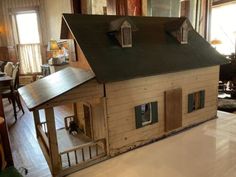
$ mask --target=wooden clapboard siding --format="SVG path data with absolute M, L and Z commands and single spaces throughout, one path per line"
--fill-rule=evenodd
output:
M 76 56 L 75 57 L 77 58 L 70 58 L 69 63 L 70 66 L 75 67 L 91 70 L 92 70 L 84 54 L 79 45 L 74 39 L 75 39 L 71 33 L 70 31 L 68 34 L 68 39 L 73 39 L 74 41 L 75 48 L 74 48 Z
M 74 102 L 84 102 L 95 103 L 100 102 L 100 98 L 103 97 L 103 86 L 102 84 L 98 84 L 96 80 L 94 79 L 93 79 L 89 81 L 80 86 L 73 89 L 67 92 L 62 95 L 51 100 L 44 104 L 44 105 L 37 107 L 37 109 L 43 109 L 41 108 L 56 106 L 69 103 Z
M 103 138 L 105 138 L 105 123 L 104 116 L 103 103 L 101 99 L 97 99 L 95 103 L 95 101 L 91 102 L 90 106 L 91 106 L 92 125 L 92 130 L 93 136 L 92 134 L 93 140 L 97 140 Z M 85 102 L 78 102 L 77 105 L 79 124 L 79 128 L 85 132 L 85 118 L 84 113 L 83 104 L 89 104 Z
M 93 134 L 94 140 L 96 140 L 101 139 L 106 137 L 105 130 L 106 132 L 105 120 L 104 115 L 103 104 L 102 100 L 98 103 L 92 104 L 92 120 L 93 130 Z
M 213 67 L 210 67 L 162 75 L 140 78 L 106 84 L 107 106 L 107 114 L 109 134 L 109 142 L 111 155 L 128 149 L 133 146 L 139 145 L 164 135 L 165 118 L 164 109 L 165 109 L 164 102 L 164 92 L 171 89 L 182 88 L 182 118 L 182 122 L 183 126 L 188 126 L 211 118 L 216 115 L 217 93 L 217 89 L 219 73 L 219 69 L 218 65 Z M 135 123 L 135 114 L 134 107 L 146 103 L 156 101 L 158 102 L 158 123 L 146 126 L 136 130 Z M 205 108 L 187 114 L 187 101 L 188 94 L 205 89 Z

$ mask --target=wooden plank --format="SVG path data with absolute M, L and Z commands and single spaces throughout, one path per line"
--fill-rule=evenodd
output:
M 81 170 L 95 164 L 103 161 L 108 159 L 108 156 L 106 156 L 103 154 L 95 158 L 87 161 L 81 164 L 79 164 L 75 166 L 68 168 L 62 170 L 58 175 L 58 177 L 63 177 L 74 172 Z
M 40 125 L 40 115 L 38 110 L 34 110 L 36 111 L 33 111 L 34 121 L 35 126 L 36 136 L 39 137 L 40 135 L 38 131 L 38 130 L 37 126 Z
M 42 141 L 41 137 L 36 138 L 38 139 L 38 142 L 42 151 L 47 163 L 49 167 L 50 171 L 52 171 L 52 166 L 51 162 L 50 155 L 45 147 L 44 143 Z
M 118 152 L 120 147 L 125 147 L 127 150 L 131 146 L 138 144 L 142 144 L 143 141 L 147 141 L 164 135 L 165 119 L 165 105 L 164 94 L 166 90 L 173 90 L 182 87 L 182 120 L 183 126 L 187 126 L 198 121 L 199 122 L 206 120 L 215 116 L 216 113 L 218 77 L 219 67 L 215 66 L 213 67 L 203 68 L 194 70 L 167 74 L 166 75 L 154 76 L 129 80 L 121 82 L 110 83 L 106 84 L 106 94 L 107 118 L 109 142 L 109 148 L 110 154 L 115 154 L 115 148 Z M 144 127 L 139 130 L 135 128 L 135 118 L 134 107 L 141 104 L 152 102 L 157 100 L 158 104 L 158 123 Z M 199 90 L 205 90 L 205 107 L 199 110 L 195 113 L 187 114 L 187 98 L 188 94 Z M 194 120 L 190 118 L 194 116 Z
M 53 108 L 46 108 L 45 110 L 45 114 L 48 130 L 48 131 L 49 149 L 51 162 L 52 166 L 52 175 L 54 175 L 58 174 L 61 169 L 61 161 L 58 148 L 58 145 L 56 131 L 55 121 L 54 112 Z
M 40 125 L 37 126 L 37 130 L 39 134 L 39 135 L 41 138 L 43 142 L 46 146 L 46 147 L 49 152 L 49 143 L 48 138 Z
M 85 143 L 81 145 L 76 146 L 72 148 L 66 150 L 62 152 L 60 152 L 60 155 L 62 155 L 76 150 L 83 149 L 83 148 L 95 145 L 100 142 L 104 143 L 104 139 L 98 139 L 98 140 L 86 143 Z
M 119 91 L 109 92 L 109 100 L 110 102 L 111 98 L 119 96 L 118 100 L 123 99 L 124 102 L 124 100 L 130 93 L 135 94 L 143 94 L 139 96 L 141 96 L 146 97 L 154 93 L 159 93 L 159 94 L 163 93 L 162 91 L 167 89 L 174 88 L 173 85 L 177 85 L 175 86 L 177 87 L 185 84 L 186 88 L 183 88 L 183 91 L 195 90 L 199 90 L 203 88 L 209 87 L 212 89 L 210 86 L 210 82 L 212 84 L 214 84 L 219 81 L 218 80 L 217 78 L 210 78 L 210 76 L 207 80 L 203 81 L 200 80 L 200 79 L 196 82 L 192 81 L 188 80 L 190 81 L 183 82 L 181 79 L 177 80 L 166 80 L 169 84 L 162 84 L 162 87 L 160 87 L 158 83 L 154 83 L 139 87 L 133 88 L 128 89 L 128 88 L 123 90 L 123 93 L 121 88 Z M 160 80 L 158 81 L 163 82 L 164 80 Z M 114 104 L 118 102 L 111 100 L 115 103 Z M 135 96 L 134 98 L 131 99 L 135 99 Z M 173 84 L 172 86 L 171 83 Z
M 92 118 L 93 132 L 94 140 L 101 139 L 101 138 L 105 138 L 106 136 L 105 130 L 106 131 L 105 123 L 104 110 L 103 105 L 103 101 L 102 99 L 104 98 L 101 98 L 99 103 L 90 105 L 92 106 L 91 112 L 92 110 Z
M 77 104 L 75 101 L 73 104 L 74 120 L 75 121 L 77 125 L 79 125 L 78 112 L 77 108 Z
M 47 103 L 37 107 L 36 109 L 42 109 L 48 107 L 53 107 L 58 106 L 64 104 L 78 102 L 90 102 L 90 103 L 98 101 L 99 102 L 100 97 L 103 97 L 103 88 L 102 84 L 98 84 L 96 80 L 94 79 L 92 79 L 84 84 L 71 90 L 56 98 L 47 102 Z
M 4 121 L 1 125 L 0 128 L 0 134 L 2 142 L 3 147 L 6 160 L 7 164 L 7 166 L 15 165 L 13 163 L 13 161 L 11 149 L 11 147 L 9 139 L 8 128 L 7 123 L 5 119 L 4 109 L 3 106 L 2 97 L 0 94 L 0 117 L 4 119 Z
M 178 128 L 182 126 L 182 89 L 180 88 L 178 89 L 170 90 L 165 92 L 165 131 L 167 132 Z
M 109 139 L 110 141 L 109 132 L 109 127 L 107 113 L 107 104 L 106 97 L 103 97 L 102 100 L 103 104 L 104 116 L 105 129 L 106 135 L 106 149 L 107 149 L 106 151 L 107 155 L 110 155 L 110 146 Z
M 89 138 L 93 139 L 92 128 L 91 113 L 91 106 L 86 104 L 87 105 L 83 104 L 84 117 L 85 123 L 85 132 L 86 136 L 91 137 Z
M 129 112 L 125 112 L 124 116 L 119 116 L 122 115 L 118 113 L 114 115 L 113 113 L 112 118 L 113 119 L 109 118 L 109 130 L 110 128 L 109 134 L 112 140 L 116 135 L 119 136 L 120 134 L 124 134 L 130 131 L 135 131 L 135 120 L 131 118 L 134 117 L 134 116 L 131 111 L 127 111 Z M 188 120 L 192 118 L 190 117 L 196 117 L 194 116 L 201 117 L 209 116 L 211 117 L 212 113 L 209 114 L 207 113 L 213 109 L 216 113 L 216 108 L 215 103 L 216 105 L 216 99 L 209 103 L 207 101 L 205 108 L 203 109 L 197 110 L 197 111 L 190 114 L 183 108 L 182 110 L 183 114 L 183 120 Z M 158 125 L 163 124 L 162 126 L 164 126 L 164 107 L 160 107 L 159 105 L 159 121 Z M 157 127 L 157 128 L 161 128 L 161 126 Z M 164 103 L 165 102 L 161 103 L 164 104 Z M 160 100 L 159 103 L 160 105 Z
M 86 70 L 75 68 L 69 67 L 67 68 L 52 74 L 39 80 L 20 88 L 19 87 L 19 92 L 27 106 L 31 111 L 38 106 L 46 103 L 50 100 L 53 99 L 58 96 L 63 94 L 68 91 L 90 80 L 95 77 L 93 73 L 90 71 L 84 71 Z
M 219 72 L 219 66 L 215 66 L 211 67 L 196 69 L 174 73 L 165 74 L 161 75 L 146 77 L 134 79 L 126 80 L 127 81 L 114 82 L 106 85 L 106 90 L 109 92 L 114 91 L 118 91 L 122 89 L 122 90 L 128 88 L 135 88 L 152 84 L 158 84 L 159 82 L 160 81 L 165 80 L 170 80 L 174 81 L 177 80 L 181 80 L 185 81 L 185 79 L 187 79 L 191 77 L 191 80 L 199 80 L 199 78 L 203 77 L 207 77 L 207 76 L 212 74 L 213 76 L 217 77 Z M 165 82 L 161 83 L 163 84 L 167 83 Z
M 74 61 L 69 61 L 70 66 L 74 67 L 81 68 L 88 70 L 92 70 L 85 56 L 78 43 L 77 41 L 75 45 L 75 47 L 77 56 L 75 57 L 77 57 L 77 61 L 76 62 Z

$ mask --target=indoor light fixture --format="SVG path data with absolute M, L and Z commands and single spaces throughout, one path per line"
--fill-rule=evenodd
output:
M 215 46 L 216 45 L 222 44 L 222 42 L 218 39 L 213 39 L 211 42 L 211 44 Z
M 215 38 L 216 39 L 214 39 L 210 42 L 212 46 L 213 45 L 216 50 L 216 46 L 222 44 L 221 40 Z
M 48 49 L 47 50 L 52 52 L 52 56 L 53 58 L 57 58 L 58 52 L 59 52 L 59 48 L 58 44 L 56 40 L 50 40 L 50 42 L 48 44 Z

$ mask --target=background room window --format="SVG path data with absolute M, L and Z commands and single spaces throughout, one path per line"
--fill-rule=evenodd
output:
M 30 13 L 16 14 L 17 30 L 18 28 L 19 42 L 21 44 L 31 44 L 40 43 L 39 33 L 38 26 L 37 15 L 34 11 L 33 13 Z
M 195 92 L 188 95 L 188 113 L 190 113 L 196 110 L 204 108 L 205 104 L 205 92 L 204 90 L 200 90 L 202 91 Z
M 212 8 L 211 32 L 211 39 L 210 39 L 213 46 L 216 50 L 222 54 L 227 55 L 229 55 L 235 52 L 236 48 L 235 49 L 236 43 L 236 25 L 235 21 L 236 13 L 236 2 L 232 3 L 218 6 Z M 217 43 L 215 45 L 213 41 L 217 41 L 215 40 L 220 41 Z
M 19 66 L 21 66 L 20 70 L 21 74 L 29 74 L 41 72 L 42 59 L 41 50 L 40 39 L 40 35 L 38 21 L 38 15 L 36 10 L 31 10 L 27 11 L 19 11 L 14 13 L 13 18 L 13 23 L 15 22 L 16 29 L 17 33 L 18 47 L 19 58 L 21 65 Z
M 148 103 L 140 105 L 135 107 L 135 112 L 136 124 L 136 128 L 140 128 L 144 126 L 152 124 L 159 121 L 158 120 L 157 102 L 150 102 L 152 103 Z

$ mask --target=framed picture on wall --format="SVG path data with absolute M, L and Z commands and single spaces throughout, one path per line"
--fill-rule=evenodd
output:
M 68 40 L 62 40 L 58 41 L 58 45 L 60 49 L 61 55 L 64 55 L 67 59 L 70 62 L 74 62 L 78 61 L 77 57 L 76 48 L 76 44 L 75 40 L 71 39 L 66 39 Z

